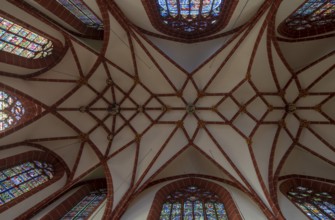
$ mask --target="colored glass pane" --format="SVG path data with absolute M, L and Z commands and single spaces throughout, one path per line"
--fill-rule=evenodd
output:
M 316 192 L 313 190 L 303 186 L 299 186 L 291 189 L 288 193 L 288 197 L 311 219 L 325 219 L 323 220 L 331 219 L 335 219 L 335 213 L 334 196 L 326 192 Z
M 51 41 L 29 30 L 22 27 L 7 19 L 0 17 L 0 50 L 14 54 L 22 57 L 35 59 L 48 56 L 48 55 L 52 54 L 53 46 Z
M 28 162 L 0 171 L 0 206 L 14 199 L 36 187 L 51 179 L 46 173 L 46 171 L 53 173 L 54 171 L 52 165 L 45 163 L 43 167 L 37 165 L 42 162 L 36 161 Z
M 187 200 L 184 204 L 184 212 L 183 214 L 184 218 L 182 219 L 187 220 L 192 220 L 193 218 L 193 206 L 192 202 L 188 201 Z
M 216 212 L 218 217 L 218 220 L 224 220 L 228 219 L 227 214 L 225 210 L 224 205 L 221 203 L 215 203 Z
M 101 190 L 93 191 L 91 192 L 87 195 L 78 203 L 66 214 L 60 219 L 63 220 L 87 219 L 96 209 L 107 196 L 107 192 L 106 189 L 99 189 Z
M 25 110 L 21 102 L 16 97 L 12 96 L 5 92 L 1 91 L 0 92 L 0 132 L 14 125 L 21 119 L 25 112 Z M 9 172 L 13 173 L 14 176 L 15 172 L 11 170 L 7 170 L 4 172 Z
M 162 205 L 164 206 L 163 207 L 161 211 L 160 220 L 168 220 L 170 216 L 171 210 L 171 205 L 172 207 L 171 203 L 166 203 Z
M 101 30 L 103 29 L 103 25 L 100 19 L 96 17 L 92 11 L 80 0 L 57 0 L 57 2 L 63 6 L 86 25 L 91 28 Z
M 180 203 L 174 203 L 172 208 L 171 219 L 174 220 L 180 220 L 182 219 L 181 210 L 182 207 Z
M 307 33 L 308 35 L 312 35 L 325 32 L 330 31 L 335 29 L 335 0 L 307 0 L 304 4 L 299 7 L 292 15 L 285 20 L 284 25 L 285 33 Z
M 159 12 L 164 24 L 168 25 L 177 30 L 189 33 L 196 31 L 203 31 L 212 26 L 216 23 L 220 14 L 222 10 L 223 1 L 221 0 L 164 0 L 157 0 Z
M 174 192 L 166 197 L 166 202 L 163 204 L 160 217 L 160 220 L 198 220 L 204 220 L 205 218 L 208 220 L 228 220 L 227 214 L 223 204 L 219 202 L 219 197 L 215 194 L 209 191 L 200 188 L 196 186 L 189 186 L 182 189 Z
M 203 206 L 202 202 L 198 201 L 195 201 L 194 204 L 194 219 L 197 220 L 203 220 L 204 218 Z

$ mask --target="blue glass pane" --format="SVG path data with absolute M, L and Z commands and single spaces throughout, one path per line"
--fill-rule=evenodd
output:
M 228 220 L 228 217 L 225 209 L 223 204 L 221 203 L 215 203 L 216 212 L 218 217 L 218 220 Z
M 179 6 L 180 14 L 183 15 L 196 15 L 209 13 L 220 7 L 221 3 L 221 0 L 211 0 L 203 1 L 201 10 L 201 14 L 200 11 L 200 5 L 201 5 L 199 0 L 190 0 L 192 1 L 186 0 L 179 0 Z M 170 14 L 178 14 L 178 7 L 177 0 L 158 0 L 159 5 L 166 11 L 169 11 Z
M 184 204 L 184 218 L 182 219 L 187 220 L 193 220 L 193 207 L 192 202 L 188 201 L 187 200 Z
M 304 206 L 302 204 L 296 203 L 297 206 L 301 209 L 302 209 L 305 214 L 309 217 L 314 220 L 318 220 L 320 219 L 316 216 L 308 209 Z
M 61 218 L 62 220 L 69 219 L 87 219 L 87 217 L 91 215 L 106 197 L 107 193 L 106 189 L 101 189 L 97 191 L 90 192 L 90 194 L 86 196 L 77 204 L 72 208 L 70 212 L 69 212 Z
M 176 30 L 190 33 L 197 30 L 199 31 L 203 31 L 217 23 L 217 18 L 220 14 L 222 10 L 223 2 L 222 0 L 179 0 L 179 4 L 176 0 L 157 0 L 160 15 L 164 24 L 167 25 Z
M 182 207 L 181 203 L 174 203 L 172 208 L 171 219 L 174 220 L 181 220 L 182 218 L 181 207 Z
M 57 2 L 67 9 L 70 12 L 85 24 L 89 27 L 91 27 L 97 29 L 103 29 L 103 25 L 99 18 L 97 18 L 91 10 L 80 0 L 57 0 Z
M 331 0 L 332 1 L 320 0 L 308 0 L 291 15 L 290 17 L 286 19 L 285 24 L 288 30 L 298 31 L 302 31 L 313 30 L 317 35 L 317 30 L 323 26 L 334 25 L 335 11 L 335 1 Z
M 161 211 L 160 220 L 169 220 L 171 209 L 171 205 L 172 207 L 171 203 L 164 203 Z
M 206 214 L 208 220 L 217 220 L 214 206 L 214 203 L 210 202 L 209 202 L 205 204 Z

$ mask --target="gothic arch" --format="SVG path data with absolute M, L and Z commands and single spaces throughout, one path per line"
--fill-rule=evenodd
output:
M 161 188 L 156 194 L 154 199 L 147 219 L 150 220 L 154 220 L 159 219 L 162 207 L 166 197 L 173 192 L 185 187 L 193 185 L 198 187 L 203 188 L 217 195 L 219 199 L 224 205 L 229 219 L 234 220 L 240 220 L 242 219 L 238 210 L 229 192 L 221 186 L 212 182 L 201 179 L 195 178 L 187 178 L 189 179 L 184 179 L 173 182 Z

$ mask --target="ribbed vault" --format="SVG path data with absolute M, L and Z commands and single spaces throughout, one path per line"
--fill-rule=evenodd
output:
M 301 42 L 286 42 L 276 31 L 279 21 L 285 19 L 286 1 L 271 1 L 240 1 L 228 25 L 222 32 L 231 34 L 196 43 L 196 59 L 181 58 L 169 48 L 185 44 L 155 35 L 150 35 L 142 29 L 154 32 L 142 6 L 138 11 L 138 15 L 134 15 L 135 6 L 140 5 L 142 1 L 111 1 L 99 0 L 93 8 L 104 22 L 105 33 L 103 42 L 91 42 L 72 36 L 51 21 L 45 20 L 32 9 L 25 14 L 30 20 L 41 19 L 36 28 L 48 27 L 43 30 L 65 39 L 62 43 L 69 46 L 61 61 L 50 68 L 31 74 L 31 70 L 21 68 L 16 72 L 20 76 L 10 77 L 0 73 L 1 83 L 10 86 L 35 99 L 44 109 L 43 115 L 20 129 L 2 136 L 0 142 L 2 150 L 17 142 L 41 144 L 61 157 L 70 170 L 68 186 L 80 181 L 97 168 L 103 168 L 104 174 L 111 185 L 109 205 L 113 208 L 105 212 L 105 216 L 120 216 L 133 198 L 150 184 L 161 179 L 187 175 L 201 175 L 219 178 L 238 188 L 251 197 L 269 219 L 276 219 L 282 215 L 277 199 L 278 177 L 295 174 L 301 174 L 326 178 L 322 174 L 301 168 L 309 164 L 308 158 L 318 163 L 324 163 L 334 172 L 335 155 L 334 120 L 335 94 L 333 82 L 335 78 L 333 48 L 327 43 L 331 38 Z M 296 49 L 302 47 L 307 51 L 318 51 L 305 61 L 286 54 L 297 53 Z M 4 6 L 12 16 L 19 16 L 18 5 L 5 1 Z M 293 154 L 300 155 L 299 166 L 290 158 Z M 217 46 L 210 49 L 201 46 L 212 42 Z M 0 69 L 7 73 L 8 65 L 0 63 Z M 136 21 L 139 15 L 144 18 Z M 184 51 L 185 56 L 192 55 Z M 335 176 L 326 176 L 332 180 Z M 191 43 L 184 48 L 192 47 Z M 288 167 L 287 162 L 294 165 Z

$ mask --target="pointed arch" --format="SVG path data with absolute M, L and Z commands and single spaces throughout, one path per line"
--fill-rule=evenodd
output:
M 0 61 L 8 64 L 20 66 L 27 68 L 34 69 L 46 67 L 55 63 L 63 53 L 64 48 L 59 40 L 54 38 L 26 23 L 0 10 Z
M 203 0 L 199 1 L 191 0 L 181 0 L 177 1 L 173 0 L 147 0 L 149 1 L 141 0 L 144 7 L 153 26 L 160 32 L 176 37 L 180 37 L 190 39 L 198 38 L 212 34 L 224 28 L 228 23 L 239 0 L 227 0 L 223 1 L 219 0 Z
M 65 174 L 65 169 L 59 160 L 51 154 L 43 151 L 30 151 L 5 158 L 0 160 L 0 200 L 3 202 L 0 205 L 0 213 L 10 208 L 59 180 Z
M 177 192 L 181 196 L 177 200 L 181 198 L 184 190 L 190 187 L 195 187 L 202 190 L 197 191 L 199 192 L 203 192 L 208 195 L 212 196 L 214 197 L 208 200 L 213 202 L 203 203 L 203 212 L 205 212 L 210 209 L 210 204 L 216 204 L 213 206 L 218 206 L 213 209 L 214 212 L 219 211 L 222 215 L 226 215 L 230 219 L 237 219 L 242 220 L 237 208 L 229 192 L 221 186 L 214 183 L 201 179 L 193 178 L 189 178 L 173 182 L 165 186 L 159 190 L 156 194 L 154 199 L 147 220 L 153 220 L 160 219 L 161 214 L 163 209 L 173 194 Z M 203 202 L 207 199 L 202 197 L 202 195 L 195 193 L 189 195 L 192 196 L 197 195 Z M 183 202 L 182 200 L 180 203 L 176 202 L 176 204 L 181 206 Z M 206 213 L 204 213 L 205 218 L 207 220 Z M 185 212 L 180 213 L 183 215 Z M 185 202 L 184 206 L 187 204 Z M 173 206 L 170 207 L 173 208 Z
M 326 0 L 322 1 L 316 0 L 305 0 L 303 4 L 302 4 L 291 14 L 278 26 L 278 32 L 283 35 L 288 37 L 295 38 L 301 38 L 323 34 L 335 30 L 335 2 L 332 0 Z
M 56 219 L 70 219 L 75 216 L 79 219 L 79 215 L 82 218 L 89 218 L 94 212 L 102 203 L 107 197 L 107 188 L 106 179 L 95 179 L 77 184 L 61 195 L 63 195 L 73 189 L 77 189 L 76 191 L 60 204 L 53 209 L 44 216 L 41 220 Z M 83 202 L 87 204 L 83 206 Z M 85 213 L 86 216 L 83 216 L 84 211 Z
M 42 106 L 37 104 L 33 99 L 22 93 L 7 86 L 0 84 L 0 138 L 8 134 L 17 129 L 22 127 L 27 124 L 33 120 L 38 116 L 42 114 L 42 110 L 43 110 Z
M 330 182 L 320 178 L 302 178 L 296 177 L 285 181 L 280 185 L 280 191 L 302 212 L 310 219 L 316 220 L 321 219 L 335 219 L 335 198 L 334 181 Z

